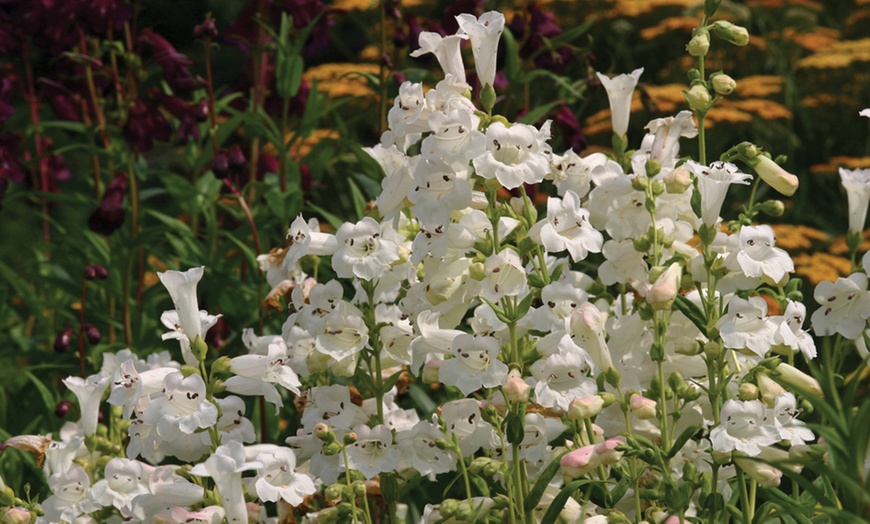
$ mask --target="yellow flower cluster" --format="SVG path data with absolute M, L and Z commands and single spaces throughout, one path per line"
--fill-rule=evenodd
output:
M 312 84 L 316 81 L 319 90 L 325 93 L 331 98 L 337 98 L 345 96 L 375 96 L 374 91 L 363 75 L 368 74 L 378 75 L 380 69 L 377 64 L 357 63 L 327 63 L 309 68 L 303 75 L 306 80 Z

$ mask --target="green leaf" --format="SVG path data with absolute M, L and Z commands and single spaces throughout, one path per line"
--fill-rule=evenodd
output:
M 675 300 L 674 305 L 676 309 L 683 313 L 699 330 L 703 335 L 708 336 L 707 323 L 705 315 L 700 309 L 700 308 L 684 296 L 678 294 Z
M 585 485 L 598 482 L 586 479 L 580 479 L 569 483 L 562 488 L 554 498 L 542 519 L 541 524 L 554 524 L 557 520 L 568 499 L 576 490 Z
M 361 220 L 365 216 L 365 212 L 367 204 L 367 200 L 363 195 L 357 184 L 351 178 L 347 178 L 347 183 L 351 191 L 352 199 L 357 221 Z
M 563 32 L 558 35 L 551 38 L 550 41 L 554 43 L 563 43 L 572 42 L 585 33 L 591 28 L 596 19 L 595 17 L 590 17 L 587 21 L 580 25 L 572 28 Z
M 517 120 L 521 123 L 532 125 L 540 120 L 551 111 L 562 103 L 561 99 L 560 100 L 536 107 L 531 110 L 520 118 Z
M 526 513 L 531 512 L 539 503 L 550 482 L 561 469 L 561 459 L 568 451 L 567 449 L 557 455 L 541 473 L 532 489 L 529 493 L 526 499 L 526 505 L 525 509 Z
M 306 205 L 309 208 L 322 216 L 336 230 L 340 228 L 344 221 L 331 213 L 320 207 L 316 205 L 311 202 L 307 202 Z
M 510 444 L 519 444 L 523 441 L 524 437 L 523 419 L 514 412 L 511 412 L 506 415 L 504 420 L 505 428 L 505 432 L 507 439 Z
M 505 66 L 503 70 L 509 80 L 514 80 L 517 76 L 519 72 L 519 62 L 520 62 L 518 46 L 514 36 L 510 30 L 505 30 L 502 34 L 502 41 L 504 42 L 505 52 Z
M 43 382 L 28 370 L 24 372 L 25 376 L 32 382 L 40 394 L 48 412 L 52 413 L 55 409 L 57 403 L 55 398 Z
M 667 455 L 667 459 L 673 458 L 682 448 L 689 439 L 701 429 L 701 426 L 694 425 L 686 428 L 677 438 L 674 442 Z

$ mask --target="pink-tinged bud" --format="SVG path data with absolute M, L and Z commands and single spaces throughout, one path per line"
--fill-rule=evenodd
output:
M 314 436 L 321 440 L 328 440 L 330 436 L 331 432 L 330 427 L 325 423 L 321 422 L 316 424 L 313 431 Z
M 31 520 L 31 515 L 30 511 L 22 507 L 11 507 L 0 518 L 4 524 L 28 524 Z
M 524 381 L 520 372 L 514 369 L 509 372 L 503 386 L 502 391 L 506 400 L 512 403 L 520 403 L 527 402 L 529 398 L 530 386 Z
M 263 507 L 255 502 L 249 502 L 245 504 L 249 523 L 250 522 L 259 522 Z
M 656 414 L 656 410 L 657 402 L 637 394 L 630 397 L 630 408 L 633 415 L 639 419 L 644 420 L 655 418 Z
M 85 336 L 90 344 L 98 344 L 101 340 L 101 334 L 98 328 L 91 324 L 85 324 L 84 328 Z
M 572 420 L 583 420 L 588 419 L 600 413 L 604 406 L 604 400 L 601 396 L 596 395 L 588 397 L 573 399 L 568 407 L 567 417 Z
M 624 438 L 618 437 L 609 439 L 595 447 L 595 453 L 599 458 L 600 464 L 607 465 L 613 464 L 618 462 L 622 459 L 624 452 L 617 449 L 619 445 L 623 445 L 625 442 Z
M 786 196 L 790 196 L 795 193 L 799 185 L 799 181 L 796 176 L 786 171 L 773 160 L 765 155 L 759 155 L 750 161 L 750 163 L 755 162 L 753 166 L 760 178 L 777 191 Z
M 440 368 L 443 363 L 443 360 L 432 360 L 427 362 L 424 366 L 422 374 L 422 379 L 425 384 L 435 384 L 439 382 L 438 377 Z
M 58 353 L 64 353 L 68 350 L 71 343 L 72 339 L 73 330 L 69 328 L 60 332 L 57 336 L 54 343 L 54 350 Z
M 782 471 L 766 463 L 756 460 L 743 457 L 734 456 L 734 463 L 741 468 L 749 477 L 757 481 L 762 488 L 769 489 L 774 488 L 779 486 L 782 478 Z
M 774 381 L 765 373 L 758 372 L 756 375 L 756 381 L 761 394 L 761 399 L 767 407 L 772 408 L 775 406 L 776 398 L 777 397 L 787 392 L 782 386 Z
M 683 194 L 688 188 L 692 186 L 692 177 L 690 172 L 684 165 L 675 169 L 664 177 L 664 181 L 667 193 L 672 194 Z
M 812 377 L 792 366 L 785 363 L 781 363 L 775 368 L 779 374 L 778 378 L 783 382 L 787 384 L 806 391 L 822 399 L 824 395 L 818 381 Z
M 661 310 L 666 310 L 670 309 L 679 291 L 680 283 L 682 276 L 682 266 L 677 263 L 672 263 L 659 277 L 652 286 L 646 296 L 646 300 L 654 309 Z
M 589 445 L 584 447 L 574 450 L 566 454 L 561 458 L 560 463 L 564 476 L 568 479 L 574 479 L 590 472 L 599 465 L 600 456 L 595 453 L 596 445 Z

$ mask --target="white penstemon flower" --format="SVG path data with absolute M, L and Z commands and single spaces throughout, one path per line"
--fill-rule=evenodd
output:
M 419 42 L 420 48 L 410 53 L 411 56 L 416 58 L 425 54 L 430 53 L 435 56 L 445 75 L 449 74 L 453 75 L 460 83 L 465 83 L 465 69 L 460 50 L 460 45 L 462 41 L 468 39 L 468 36 L 459 34 L 443 37 L 439 34 L 434 32 L 425 31 L 420 33 L 419 38 Z
M 245 504 L 241 473 L 245 471 L 257 469 L 264 466 L 259 462 L 246 462 L 244 448 L 240 442 L 232 441 L 219 447 L 204 463 L 196 464 L 189 473 L 199 476 L 211 477 L 217 486 L 221 496 L 221 504 L 225 510 L 227 522 L 247 524 L 249 520 Z
M 380 425 L 370 428 L 362 423 L 354 428 L 357 439 L 354 443 L 347 447 L 348 458 L 352 468 L 361 472 L 368 480 L 379 474 L 394 470 L 399 465 L 399 451 L 393 444 L 393 438 L 390 429 L 384 425 Z
M 772 421 L 768 422 L 765 416 L 765 406 L 757 400 L 743 402 L 734 400 L 727 400 L 723 406 L 720 417 L 721 423 L 712 430 L 710 438 L 714 450 L 723 452 L 734 451 L 739 451 L 749 456 L 755 456 L 760 453 L 762 447 L 774 444 L 780 440 L 778 433 Z
M 855 232 L 859 233 L 863 231 L 868 209 L 868 205 L 870 205 L 870 169 L 857 169 L 851 170 L 840 167 L 839 172 L 842 184 L 846 191 L 848 203 L 849 231 Z
M 870 317 L 870 294 L 867 290 L 868 277 L 863 273 L 855 273 L 846 278 L 838 278 L 836 282 L 823 281 L 818 284 L 814 291 L 814 298 L 820 306 L 812 315 L 811 320 L 813 331 L 820 336 L 831 335 L 839 332 L 843 337 L 853 340 L 859 338 L 866 325 L 866 319 Z
M 640 68 L 635 70 L 630 74 L 624 74 L 618 75 L 612 79 L 600 73 L 596 73 L 599 79 L 606 90 L 611 110 L 612 122 L 612 129 L 615 135 L 624 136 L 627 132 L 630 114 L 630 109 L 632 97 L 638 81 L 644 69 Z
M 332 262 L 336 275 L 342 278 L 350 278 L 355 277 L 365 280 L 371 280 L 381 275 L 388 266 L 399 259 L 398 246 L 394 241 L 382 237 L 381 227 L 373 218 L 367 217 L 355 224 L 346 223 L 341 226 L 336 233 L 336 237 L 339 247 L 333 255 Z
M 687 169 L 694 174 L 698 182 L 698 189 L 701 195 L 701 217 L 703 224 L 709 227 L 715 226 L 719 219 L 719 215 L 729 187 L 733 184 L 750 184 L 751 175 L 738 172 L 736 165 L 725 162 L 715 162 L 707 167 L 690 160 L 686 164 Z
M 444 361 L 439 370 L 439 380 L 444 384 L 457 387 L 462 391 L 463 395 L 467 395 L 482 387 L 491 388 L 501 385 L 509 368 L 497 358 L 500 352 L 501 346 L 498 339 L 490 337 L 474 337 L 464 333 L 453 338 L 451 352 L 454 358 Z
M 498 43 L 505 24 L 505 18 L 503 14 L 491 10 L 477 18 L 469 14 L 463 14 L 456 16 L 459 27 L 470 39 L 478 78 L 481 86 L 493 85 L 496 71 L 496 59 Z
M 255 490 L 260 499 L 265 502 L 277 502 L 280 498 L 290 505 L 295 507 L 302 503 L 305 496 L 313 494 L 317 490 L 313 479 L 307 474 L 296 471 L 296 456 L 292 449 L 279 447 L 270 452 L 257 454 L 257 462 L 261 463 L 254 485 Z
M 773 229 L 767 225 L 759 226 L 745 226 L 741 228 L 739 235 L 740 250 L 735 254 L 736 265 L 747 276 L 753 278 L 760 278 L 772 285 L 783 285 L 788 273 L 795 271 L 791 258 L 784 250 L 775 247 L 775 237 Z M 726 263 L 730 268 L 734 265 Z
M 589 252 L 600 253 L 603 243 L 603 235 L 589 224 L 589 212 L 581 207 L 579 197 L 572 191 L 567 191 L 563 199 L 549 197 L 547 203 L 547 217 L 533 226 L 529 232 L 529 236 L 537 243 L 543 245 L 548 252 L 556 253 L 567 250 L 575 262 L 585 259 Z
M 494 122 L 486 130 L 486 152 L 473 160 L 475 172 L 486 179 L 496 178 L 501 185 L 508 189 L 512 189 L 524 184 L 536 184 L 541 182 L 550 171 L 549 155 L 538 146 L 538 130 L 531 126 L 523 124 L 515 124 L 509 128 L 499 122 Z

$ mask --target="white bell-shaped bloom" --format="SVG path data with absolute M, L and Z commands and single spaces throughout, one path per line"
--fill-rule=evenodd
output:
M 747 277 L 760 278 L 773 285 L 781 285 L 789 273 L 794 271 L 794 264 L 788 253 L 781 249 L 775 247 L 775 235 L 773 230 L 769 225 L 764 224 L 757 226 L 745 226 L 741 228 L 739 235 L 739 249 L 734 258 L 738 267 Z M 726 265 L 733 268 L 734 262 L 726 261 Z
M 380 425 L 370 428 L 363 423 L 353 428 L 358 438 L 354 443 L 346 447 L 348 458 L 351 468 L 360 471 L 368 480 L 381 473 L 392 471 L 398 467 L 399 461 L 399 451 L 393 444 L 391 429 L 384 425 Z
M 717 323 L 725 347 L 739 350 L 747 348 L 760 357 L 764 356 L 770 349 L 773 343 L 773 339 L 777 326 L 770 319 L 767 313 L 767 304 L 762 297 L 753 296 L 746 300 L 735 295 L 729 300 L 727 312 Z
M 648 145 L 648 157 L 659 162 L 665 172 L 674 166 L 679 149 L 679 141 L 680 137 L 693 138 L 699 134 L 691 111 L 683 110 L 674 116 L 656 119 L 647 124 L 646 128 L 650 133 L 645 138 L 641 149 L 646 150 Z
M 867 290 L 868 279 L 865 273 L 854 273 L 846 278 L 838 278 L 835 282 L 823 281 L 818 284 L 814 291 L 814 298 L 820 306 L 813 314 L 811 318 L 812 329 L 816 335 L 821 336 L 831 335 L 837 333 L 851 340 L 859 339 L 866 325 L 866 319 L 870 317 L 870 294 Z
M 85 379 L 73 376 L 67 378 L 63 380 L 64 385 L 75 394 L 80 406 L 81 422 L 85 436 L 92 436 L 96 431 L 98 420 L 100 402 L 103 394 L 109 386 L 110 381 L 110 377 L 99 375 L 93 375 Z
M 43 501 L 41 505 L 44 512 L 44 522 L 73 522 L 81 515 L 96 511 L 101 507 L 88 496 L 91 483 L 88 475 L 81 466 L 76 465 L 67 472 L 54 474 L 49 477 L 48 482 L 52 495 Z
M 292 270 L 296 267 L 300 259 L 307 255 L 327 256 L 333 254 L 339 246 L 334 235 L 320 232 L 319 222 L 313 218 L 306 222 L 300 214 L 292 223 L 287 233 L 289 244 L 282 263 L 282 267 Z
M 180 329 L 190 342 L 194 342 L 198 336 L 203 339 L 204 335 L 196 291 L 197 285 L 204 273 L 204 265 L 182 272 L 172 270 L 157 274 L 159 278 L 169 293 L 177 312 Z
M 336 236 L 339 246 L 332 259 L 332 264 L 337 276 L 341 278 L 350 278 L 355 277 L 365 280 L 375 279 L 385 272 L 388 266 L 399 259 L 398 246 L 395 241 L 382 237 L 381 225 L 371 217 L 367 217 L 355 224 L 346 222 L 337 230 Z
M 460 50 L 460 45 L 462 41 L 468 39 L 468 36 L 459 34 L 443 37 L 439 34 L 434 32 L 424 31 L 419 34 L 419 48 L 411 52 L 409 56 L 416 57 L 429 53 L 433 54 L 436 58 L 445 75 L 450 74 L 454 76 L 460 82 L 465 83 L 465 69 Z
M 442 407 L 441 416 L 446 426 L 447 433 L 456 436 L 459 443 L 460 450 L 463 456 L 468 456 L 474 453 L 482 447 L 488 445 L 494 435 L 494 430 L 490 424 L 484 421 L 478 401 L 468 398 L 446 402 Z
M 501 385 L 508 371 L 507 365 L 497 359 L 501 349 L 498 339 L 491 337 L 475 337 L 464 333 L 455 337 L 452 342 L 451 351 L 453 358 L 446 360 L 439 369 L 439 381 L 447 385 L 458 387 L 465 396 L 483 387 L 492 388 Z
M 454 471 L 456 463 L 456 455 L 439 448 L 436 442 L 447 437 L 435 424 L 427 421 L 418 421 L 410 430 L 397 433 L 397 441 L 401 455 L 401 464 L 417 470 L 420 474 L 434 479 L 434 475 Z
M 840 167 L 839 172 L 842 184 L 846 191 L 848 203 L 849 219 L 849 231 L 861 233 L 864 230 L 864 226 L 870 201 L 870 169 L 857 169 L 851 170 Z
M 95 483 L 91 490 L 91 496 L 94 501 L 103 506 L 113 506 L 122 512 L 132 510 L 132 502 L 135 497 L 149 492 L 147 483 L 149 474 L 153 468 L 138 461 L 122 458 L 113 458 L 106 464 L 103 478 Z
M 550 171 L 549 155 L 538 146 L 538 130 L 532 126 L 521 124 L 515 124 L 509 128 L 499 122 L 494 122 L 486 130 L 486 152 L 472 161 L 477 174 L 487 179 L 495 178 L 507 189 L 517 188 L 522 184 L 536 184 L 541 182 Z
M 260 462 L 246 462 L 244 449 L 242 444 L 236 441 L 231 441 L 220 446 L 204 463 L 196 464 L 190 471 L 192 475 L 211 477 L 214 481 L 220 494 L 221 504 L 225 510 L 227 522 L 231 524 L 245 524 L 249 523 L 244 497 L 241 474 L 242 472 L 259 468 L 263 466 Z
M 470 38 L 478 79 L 481 86 L 493 85 L 496 72 L 496 63 L 498 44 L 505 25 L 505 18 L 503 14 L 493 11 L 482 14 L 478 19 L 470 14 L 461 14 L 456 17 L 459 28 Z
M 606 90 L 611 110 L 612 126 L 614 134 L 621 136 L 625 135 L 628 127 L 631 108 L 631 103 L 634 91 L 640 77 L 644 70 L 643 67 L 635 70 L 630 74 L 621 74 L 616 76 L 612 79 L 600 73 L 596 73 L 602 84 Z
M 258 470 L 258 475 L 254 483 L 255 490 L 260 499 L 265 502 L 276 502 L 282 499 L 291 506 L 299 506 L 303 501 L 305 496 L 315 493 L 317 489 L 313 479 L 307 474 L 296 471 L 296 456 L 292 449 L 283 447 L 277 447 L 272 451 L 258 454 L 257 459 L 262 465 Z
M 701 195 L 701 218 L 704 225 L 711 227 L 716 226 L 728 189 L 732 183 L 748 185 L 753 176 L 738 172 L 736 165 L 724 162 L 714 162 L 708 167 L 702 165 L 689 159 L 686 163 L 686 167 L 696 176 L 698 183 L 698 189 Z
M 597 253 L 601 251 L 604 240 L 602 234 L 589 224 L 589 212 L 580 206 L 580 198 L 572 191 L 567 191 L 563 199 L 549 197 L 547 203 L 547 218 L 538 222 L 529 231 L 530 238 L 535 242 L 544 246 L 549 253 L 556 253 L 567 250 L 573 261 L 578 262 L 586 257 L 589 252 Z
M 740 401 L 729 399 L 722 407 L 720 418 L 720 424 L 711 430 L 710 439 L 714 450 L 722 452 L 737 451 L 744 453 L 749 456 L 757 456 L 761 451 L 762 447 L 777 443 L 780 439 L 772 420 L 768 421 L 765 416 L 765 408 L 761 401 L 756 400 L 748 401 Z

